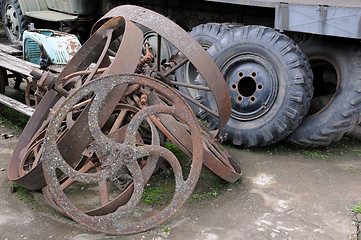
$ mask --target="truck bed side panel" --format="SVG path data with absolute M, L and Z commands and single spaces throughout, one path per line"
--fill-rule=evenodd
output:
M 284 31 L 282 30 L 301 32 L 325 35 L 361 39 L 361 9 L 353 8 L 346 8 L 323 6 L 299 5 L 285 4 L 281 4 L 277 5 L 276 9 L 275 24 L 275 28 Z
M 306 5 L 323 5 L 337 7 L 359 8 L 361 8 L 361 1 L 359 0 L 285 0 L 281 1 L 277 0 L 207 0 L 205 1 L 220 2 L 232 4 L 247 5 L 252 6 L 267 7 L 271 7 L 275 8 L 279 3 L 299 4 Z

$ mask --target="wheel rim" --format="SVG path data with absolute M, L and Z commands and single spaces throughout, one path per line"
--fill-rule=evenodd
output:
M 231 117 L 240 120 L 253 120 L 258 118 L 267 113 L 272 108 L 278 93 L 278 78 L 273 66 L 260 56 L 248 53 L 236 57 L 229 62 L 222 68 L 223 75 L 227 83 L 231 97 L 232 107 L 232 112 Z
M 8 31 L 9 34 L 11 39 L 14 40 L 19 40 L 20 32 L 20 26 L 18 18 L 18 15 L 15 10 L 14 7 L 11 3 L 7 2 L 6 6 L 5 21 L 5 26 Z
M 318 115 L 324 111 L 333 101 L 335 97 L 335 94 L 340 84 L 340 71 L 335 63 L 330 59 L 324 56 L 313 56 L 309 58 L 312 71 L 314 75 L 314 92 L 313 97 L 311 101 L 311 106 L 307 117 L 313 117 Z

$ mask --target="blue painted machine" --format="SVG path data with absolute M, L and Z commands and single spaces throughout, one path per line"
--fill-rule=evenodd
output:
M 81 47 L 81 45 L 78 39 L 75 35 L 53 30 L 41 29 L 33 29 L 35 30 L 24 31 L 23 38 L 23 53 L 24 59 L 33 63 L 46 67 L 52 64 L 62 65 L 66 65 L 68 61 L 72 58 Z

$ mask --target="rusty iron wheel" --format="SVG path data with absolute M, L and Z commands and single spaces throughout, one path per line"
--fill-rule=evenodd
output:
M 126 171 L 116 178 L 106 181 L 100 182 L 98 187 L 99 195 L 99 201 L 95 205 L 94 200 L 93 185 L 87 186 L 83 184 L 79 184 L 75 186 L 76 181 L 68 177 L 59 179 L 60 186 L 64 192 L 71 201 L 76 201 L 75 205 L 81 205 L 81 209 L 88 215 L 96 216 L 103 215 L 113 212 L 120 206 L 125 204 L 129 200 L 134 188 L 131 177 Z M 111 139 L 119 143 L 123 143 L 125 139 L 125 135 L 128 124 L 130 120 L 140 109 L 128 104 L 118 104 L 113 114 L 112 114 L 102 130 Z M 102 169 L 102 164 L 97 158 L 93 148 L 94 140 L 82 153 L 79 163 L 73 165 L 75 170 L 84 173 L 88 173 L 95 170 L 98 171 Z M 147 118 L 145 123 L 139 126 L 136 136 L 137 141 L 136 145 L 141 146 L 146 144 L 160 146 L 161 143 L 158 131 L 152 122 Z M 49 187 L 44 187 L 42 191 L 47 202 L 60 213 L 64 213 L 62 209 L 57 205 L 49 191 Z M 142 169 L 147 163 L 147 159 L 140 159 L 139 163 Z M 83 193 L 81 198 L 75 196 L 79 191 Z M 151 159 L 150 162 L 157 162 L 157 159 Z M 86 200 L 91 200 L 87 207 Z
M 55 114 L 48 127 L 44 142 L 43 163 L 44 174 L 51 194 L 57 205 L 70 217 L 79 223 L 96 231 L 112 234 L 130 234 L 148 230 L 168 219 L 173 213 L 183 205 L 192 192 L 197 182 L 202 165 L 203 153 L 200 130 L 197 120 L 189 107 L 182 98 L 166 85 L 153 79 L 137 75 L 116 75 L 98 79 L 91 82 L 70 95 Z M 71 178 L 79 182 L 96 183 L 112 177 L 123 166 L 127 167 L 133 177 L 134 189 L 132 196 L 126 204 L 120 207 L 116 211 L 103 216 L 89 216 L 74 206 L 66 197 L 59 184 L 56 173 L 57 168 Z M 91 92 L 95 95 L 89 110 L 89 129 L 95 141 L 94 150 L 103 166 L 102 170 L 91 174 L 81 173 L 73 169 L 63 160 L 56 143 L 56 136 L 59 125 L 73 105 L 80 99 Z M 99 118 L 101 114 L 100 107 L 104 104 L 104 100 L 119 84 L 136 84 L 156 91 L 169 100 L 172 105 L 158 105 L 147 107 L 136 114 L 128 125 L 124 144 L 117 143 L 108 137 L 101 131 Z M 141 122 L 151 115 L 160 113 L 171 114 L 175 116 L 189 127 L 193 146 L 193 158 L 188 176 L 183 176 L 182 169 L 176 157 L 168 150 L 159 146 L 150 145 L 137 147 L 135 135 Z M 173 169 L 176 181 L 175 192 L 171 203 L 162 210 L 150 217 L 133 222 L 126 222 L 130 219 L 124 217 L 137 206 L 141 198 L 144 186 L 153 172 L 156 162 L 147 160 L 150 164 L 141 170 L 137 160 L 142 157 L 154 155 L 164 157 Z
M 150 76 L 158 79 L 172 86 L 176 89 L 180 87 L 202 90 L 209 92 L 213 95 L 216 103 L 216 108 L 211 109 L 202 104 L 196 99 L 179 91 L 178 92 L 183 98 L 200 108 L 219 119 L 218 130 L 222 129 L 226 124 L 229 118 L 231 110 L 231 106 L 228 89 L 219 70 L 213 61 L 198 42 L 194 39 L 182 28 L 167 18 L 153 11 L 138 6 L 124 5 L 115 8 L 110 11 L 99 20 L 93 27 L 93 33 L 105 22 L 114 17 L 120 16 L 124 16 L 135 23 L 143 26 L 158 34 L 158 39 L 157 44 L 159 47 L 164 39 L 177 49 L 173 53 L 169 62 L 162 64 L 160 57 L 154 65 L 156 66 L 149 72 Z M 196 84 L 186 84 L 172 80 L 176 70 L 189 62 L 194 66 L 203 77 L 208 87 L 200 86 Z M 161 46 L 157 49 L 157 56 L 161 56 Z
M 22 186 L 30 190 L 38 190 L 46 185 L 45 180 L 43 177 L 41 162 L 42 158 L 42 151 L 43 139 L 51 117 L 46 119 L 46 120 L 34 135 L 29 142 L 27 146 L 22 149 L 19 154 L 18 176 L 18 180 L 22 182 Z M 58 141 L 60 141 L 63 136 L 67 134 L 68 130 L 69 130 L 80 115 L 83 109 L 77 108 L 72 109 L 67 115 L 66 119 L 62 122 L 61 127 L 59 134 Z M 88 101 L 83 102 L 76 104 L 83 106 Z M 63 102 L 61 101 L 56 104 L 57 106 Z
M 41 91 L 42 88 L 38 88 L 36 92 L 41 100 L 37 105 L 36 110 L 23 131 L 13 153 L 9 164 L 8 173 L 9 179 L 30 190 L 38 190 L 45 186 L 45 182 L 42 177 L 41 168 L 34 170 L 23 176 L 19 176 L 19 166 L 22 160 L 23 152 L 29 152 L 29 149 L 23 150 L 27 147 L 31 146 L 31 140 L 42 127 L 44 122 L 49 121 L 53 113 L 64 99 L 63 94 L 67 95 L 82 84 L 101 74 L 104 75 L 123 72 L 133 73 L 136 67 L 140 55 L 142 43 L 141 32 L 134 24 L 122 17 L 117 17 L 107 22 L 102 26 L 89 39 L 70 61 L 57 78 L 49 74 L 44 74 L 39 77 L 38 85 L 45 87 L 46 91 Z M 123 36 L 123 40 L 118 52 L 123 53 L 117 55 L 112 66 L 107 53 L 111 40 L 120 37 L 125 31 L 129 34 Z M 73 138 L 81 128 L 78 127 L 81 123 L 75 125 L 66 137 L 61 146 L 68 148 L 66 141 Z M 95 63 L 95 67 L 90 70 L 88 68 Z M 126 62 L 129 64 L 116 64 L 120 62 Z M 119 101 L 119 99 L 114 101 L 115 106 Z

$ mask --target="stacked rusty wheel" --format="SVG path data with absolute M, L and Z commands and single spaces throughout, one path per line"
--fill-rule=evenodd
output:
M 110 234 L 129 234 L 147 230 L 167 220 L 176 210 L 180 208 L 191 194 L 197 182 L 203 164 L 218 176 L 230 182 L 234 182 L 242 176 L 238 165 L 214 137 L 217 132 L 210 132 L 201 125 L 187 102 L 191 102 L 218 119 L 219 125 L 218 132 L 223 128 L 228 120 L 231 111 L 228 90 L 220 72 L 210 57 L 199 44 L 178 26 L 166 18 L 152 11 L 139 7 L 127 5 L 115 8 L 103 17 L 93 28 L 94 33 L 58 76 L 46 72 L 41 74 L 35 73 L 37 85 L 36 95 L 39 100 L 35 113 L 26 126 L 14 151 L 10 162 L 8 174 L 9 179 L 30 190 L 42 190 L 47 202 L 58 211 L 70 217 L 79 223 L 93 230 Z M 139 207 L 144 188 L 162 164 L 171 168 L 174 174 L 174 194 L 169 204 L 144 218 L 130 217 Z M 206 87 L 195 84 L 184 84 L 174 81 L 172 77 L 177 69 L 188 63 L 192 64 L 202 76 L 207 85 Z M 180 86 L 184 88 L 200 89 L 214 96 L 217 108 L 210 109 L 178 90 Z M 164 136 L 192 159 L 187 165 L 190 169 L 186 171 L 174 154 L 164 147 Z M 143 34 L 137 25 L 147 29 L 152 32 L 151 40 L 143 41 Z M 175 51 L 165 58 L 163 44 L 171 44 Z M 73 197 L 72 192 L 82 190 L 82 197 Z

